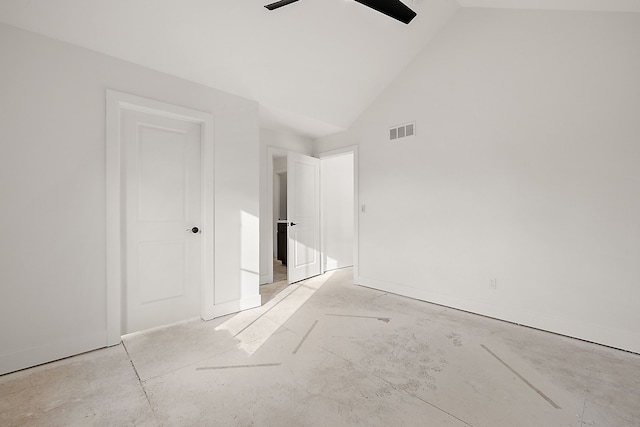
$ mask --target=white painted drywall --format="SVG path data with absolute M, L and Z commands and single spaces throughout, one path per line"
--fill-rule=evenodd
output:
M 345 134 L 317 142 L 317 151 L 341 145 L 359 144 L 359 199 L 368 211 L 359 215 L 360 282 L 365 285 L 640 353 L 640 261 L 640 166 L 640 14 L 576 12 L 466 9 L 458 12 L 451 22 Z M 387 142 L 388 126 L 416 120 L 416 137 L 410 141 Z
M 0 221 L 0 374 L 104 346 L 106 342 L 105 187 L 105 92 L 108 88 L 215 114 L 215 202 L 216 240 L 215 263 L 215 302 L 220 310 L 245 308 L 258 298 L 259 243 L 258 140 L 258 105 L 254 102 L 80 48 L 0 24 L 0 140 L 3 148 L 0 157 L 0 195 L 2 206 Z
M 260 131 L 260 284 L 269 283 L 272 279 L 270 271 L 272 275 L 274 236 L 274 231 L 272 226 L 274 218 L 272 194 L 269 194 L 268 185 L 269 179 L 273 184 L 273 176 L 268 176 L 269 172 L 268 162 L 273 162 L 267 149 L 272 148 L 277 149 L 284 153 L 287 151 L 300 153 L 307 155 L 311 155 L 313 151 L 313 141 L 309 138 L 290 133 L 261 128 Z
M 320 185 L 321 191 L 321 242 L 323 271 L 353 266 L 354 261 L 354 153 L 346 153 L 340 155 L 322 158 L 320 163 L 321 171 Z

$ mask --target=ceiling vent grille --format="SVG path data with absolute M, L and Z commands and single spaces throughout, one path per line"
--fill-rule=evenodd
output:
M 389 140 L 391 141 L 415 136 L 415 122 L 411 122 L 403 125 L 393 127 L 389 129 Z

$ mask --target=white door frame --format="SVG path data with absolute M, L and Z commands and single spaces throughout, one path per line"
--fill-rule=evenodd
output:
M 354 284 L 359 284 L 359 216 L 360 212 L 359 205 L 359 192 L 358 145 L 354 145 L 332 150 L 318 153 L 318 158 L 323 159 L 346 154 L 353 153 L 353 168 L 354 178 L 353 182 L 354 188 L 354 243 L 353 241 L 354 249 Z M 324 258 L 325 247 L 322 237 L 320 241 L 321 256 Z M 321 186 L 320 190 L 322 194 L 323 190 Z M 322 273 L 327 272 L 323 269 Z
M 201 304 L 201 318 L 210 319 L 214 310 L 214 133 L 214 119 L 212 114 L 189 109 L 129 94 L 107 89 L 106 95 L 106 248 L 107 346 L 117 345 L 121 342 L 122 328 L 123 296 L 123 246 L 124 242 L 123 227 L 122 167 L 121 114 L 122 110 L 130 110 L 201 124 L 201 148 L 202 246 L 201 250 L 202 260 L 201 290 L 200 294 Z

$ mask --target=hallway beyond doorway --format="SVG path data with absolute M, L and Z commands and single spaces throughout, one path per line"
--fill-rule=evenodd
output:
M 281 263 L 281 262 L 274 258 L 273 262 L 274 270 L 274 282 L 267 284 L 261 285 L 259 289 L 262 300 L 262 305 L 266 304 L 274 298 L 279 293 L 288 286 L 286 266 Z

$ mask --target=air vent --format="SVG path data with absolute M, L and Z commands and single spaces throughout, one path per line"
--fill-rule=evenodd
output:
M 395 140 L 403 138 L 412 137 L 415 135 L 415 121 L 410 123 L 404 124 L 399 126 L 393 127 L 389 129 L 389 140 Z

